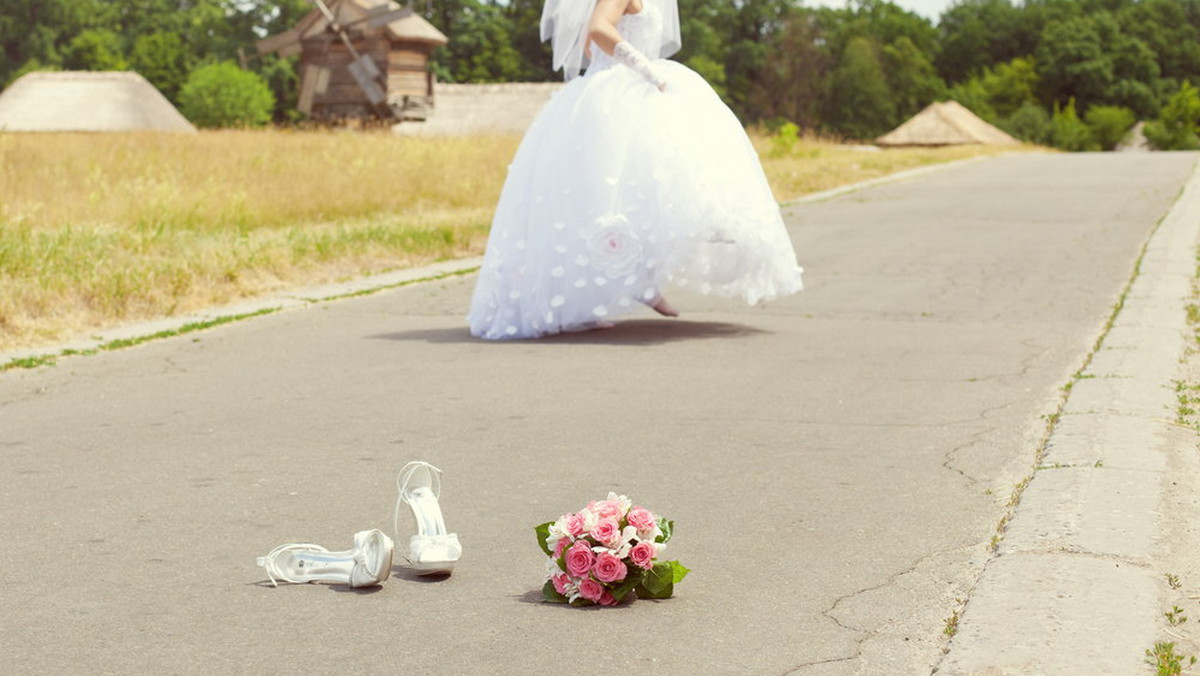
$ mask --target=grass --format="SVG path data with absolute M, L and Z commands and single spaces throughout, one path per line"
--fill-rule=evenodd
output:
M 288 288 L 339 280 L 483 252 L 493 209 L 520 137 L 513 135 L 425 138 L 374 133 L 261 131 L 225 131 L 183 135 L 141 134 L 0 134 L 0 350 L 35 347 L 132 321 L 180 314 Z M 980 148 L 864 151 L 826 141 L 800 137 L 781 149 L 762 133 L 751 134 L 764 159 L 764 168 L 780 201 L 906 169 L 991 152 Z
M 1153 648 L 1145 650 L 1146 661 L 1150 666 L 1154 667 L 1156 676 L 1180 676 L 1183 672 L 1184 666 L 1193 666 L 1198 659 L 1194 656 L 1187 656 L 1176 653 L 1174 642 L 1158 641 Z
M 850 146 L 811 136 L 801 136 L 795 141 L 782 147 L 776 137 L 757 131 L 751 133 L 751 139 L 762 160 L 764 170 L 778 200 L 785 202 L 808 194 L 885 176 L 898 172 L 967 158 L 1011 152 L 1011 148 L 972 146 L 964 146 L 937 148 L 897 148 L 884 151 L 872 146 Z
M 955 599 L 956 606 L 952 611 L 951 615 L 944 620 L 943 635 L 948 638 L 952 638 L 957 634 L 961 618 L 961 614 L 966 602 L 962 599 Z

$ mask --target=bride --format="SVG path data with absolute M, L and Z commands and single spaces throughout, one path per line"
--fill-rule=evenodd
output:
M 537 116 L 518 149 L 499 200 L 468 317 L 472 335 L 490 339 L 525 338 L 611 326 L 611 319 L 645 305 L 668 317 L 678 314 L 662 295 L 665 288 L 678 287 L 702 293 L 742 298 L 750 304 L 801 290 L 801 271 L 778 208 L 754 151 L 738 120 L 700 76 L 681 64 L 666 59 L 681 47 L 676 0 L 546 0 L 541 22 L 542 40 L 552 40 L 554 69 L 562 69 L 568 82 Z

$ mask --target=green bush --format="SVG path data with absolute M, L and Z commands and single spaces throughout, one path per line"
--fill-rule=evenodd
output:
M 1051 144 L 1058 148 L 1069 151 L 1091 151 L 1098 150 L 1099 146 L 1094 139 L 1088 126 L 1078 118 L 1075 107 L 1075 101 L 1072 97 L 1066 106 L 1060 108 L 1056 102 L 1051 123 Z
M 180 111 L 191 121 L 199 127 L 231 127 L 260 126 L 270 122 L 275 102 L 274 96 L 266 82 L 257 74 L 238 68 L 232 61 L 198 67 L 192 71 L 179 93 Z
M 1084 120 L 1090 131 L 1093 138 L 1103 150 L 1113 150 L 1126 134 L 1136 121 L 1135 115 L 1132 110 L 1118 106 L 1093 106 L 1084 114 Z
M 1049 144 L 1051 137 L 1051 117 L 1047 110 L 1038 104 L 1030 102 L 1024 104 L 1008 117 L 1002 120 L 999 125 L 1004 131 L 1025 142 L 1041 145 Z
M 799 139 L 799 127 L 791 122 L 785 122 L 772 137 L 772 147 L 769 155 L 774 158 L 786 157 L 791 155 L 795 146 Z
M 1197 137 L 1197 126 L 1200 122 L 1200 94 L 1189 82 L 1184 82 L 1161 110 L 1159 119 L 1147 123 L 1144 129 L 1145 137 L 1158 150 L 1188 150 L 1200 148 L 1200 141 Z

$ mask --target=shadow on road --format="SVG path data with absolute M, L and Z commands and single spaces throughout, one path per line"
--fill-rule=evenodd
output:
M 644 346 L 689 340 L 740 338 L 765 333 L 760 329 L 731 323 L 677 320 L 646 319 L 620 322 L 610 329 L 573 333 L 564 333 L 537 339 L 542 344 L 590 344 Z M 456 328 L 427 329 L 372 335 L 372 339 L 400 341 L 422 341 L 439 344 L 484 342 L 470 335 L 466 327 Z M 531 342 L 528 340 L 495 341 L 495 344 L 519 344 Z

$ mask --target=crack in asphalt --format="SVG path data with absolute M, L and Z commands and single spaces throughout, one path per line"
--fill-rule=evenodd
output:
M 853 592 L 837 597 L 829 607 L 821 611 L 821 615 L 839 628 L 859 635 L 855 640 L 856 648 L 855 653 L 849 656 L 830 658 L 802 663 L 783 672 L 784 676 L 799 676 L 804 669 L 816 666 L 859 659 L 863 655 L 862 644 L 880 634 L 881 627 L 895 622 L 887 620 L 875 628 L 859 627 L 848 623 L 835 615 L 840 605 L 863 594 L 884 589 L 896 584 L 904 576 L 916 573 L 921 566 L 942 555 L 965 551 L 977 546 L 972 544 L 938 550 L 920 557 L 910 565 L 889 575 L 882 581 L 877 584 L 861 588 Z

